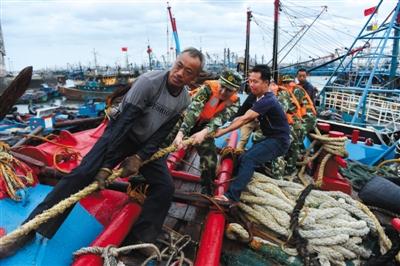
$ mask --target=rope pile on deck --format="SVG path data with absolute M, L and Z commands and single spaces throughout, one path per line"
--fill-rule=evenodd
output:
M 381 254 L 385 254 L 392 246 L 390 239 L 386 236 L 378 221 L 365 205 L 353 199 L 348 195 L 341 192 L 328 192 L 316 190 L 311 190 L 304 198 L 304 205 L 298 210 L 298 228 L 291 228 L 292 215 L 299 197 L 306 188 L 302 185 L 297 183 L 281 180 L 276 180 L 258 173 L 255 173 L 245 192 L 242 193 L 241 200 L 238 206 L 244 213 L 246 218 L 258 225 L 262 225 L 267 231 L 272 231 L 283 239 L 290 240 L 294 235 L 296 229 L 305 242 L 300 244 L 305 248 L 306 255 L 315 255 L 322 265 L 345 265 L 346 260 L 358 261 L 360 259 L 368 259 L 372 253 L 362 245 L 363 239 L 370 233 L 379 238 Z M 243 228 L 238 228 L 238 225 L 228 225 L 228 237 L 248 240 L 248 235 Z M 297 250 L 301 252 L 301 248 L 296 244 Z M 400 253 L 396 258 L 400 259 Z
M 17 195 L 17 190 L 21 189 L 25 189 L 27 185 L 33 185 L 35 181 L 32 174 L 32 170 L 27 166 L 23 163 L 14 157 L 10 152 L 10 146 L 3 142 L 0 142 L 0 180 L 4 185 L 6 189 L 7 195 L 14 200 L 19 201 L 21 200 L 21 197 Z M 23 172 L 22 175 L 18 175 L 15 171 L 16 168 L 20 169 Z

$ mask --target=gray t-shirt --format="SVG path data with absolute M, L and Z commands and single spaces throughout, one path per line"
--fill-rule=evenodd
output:
M 131 132 L 138 141 L 143 142 L 145 141 L 153 134 L 166 122 L 176 115 L 185 110 L 190 103 L 190 99 L 187 88 L 184 88 L 178 96 L 174 96 L 169 93 L 167 87 L 167 83 L 168 71 L 153 71 L 141 75 L 134 83 L 123 99 L 119 107 L 120 112 L 130 104 L 134 105 L 142 110 L 143 112 L 139 119 L 135 120 L 135 124 L 131 127 Z

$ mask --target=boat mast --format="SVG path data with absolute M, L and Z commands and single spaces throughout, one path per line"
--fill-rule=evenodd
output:
M 148 53 L 149 65 L 149 70 L 152 70 L 152 60 L 151 56 L 152 50 L 150 46 L 150 44 L 148 44 L 147 49 L 146 53 L 147 52 Z
M 5 54 L 6 56 L 5 50 L 2 31 L 1 25 L 1 21 L 0 23 L 0 95 L 2 94 L 2 90 L 5 85 L 6 68 L 5 67 Z M 11 71 L 11 67 L 9 63 L 10 72 Z
M 94 64 L 94 69 L 95 67 L 94 72 L 96 76 L 98 73 L 98 68 L 97 57 L 97 53 L 95 49 L 96 48 L 93 48 Z
M 274 3 L 274 26 L 273 45 L 273 54 L 272 59 L 273 57 L 272 64 L 273 78 L 276 83 L 278 82 L 278 78 L 279 76 L 277 62 L 278 64 L 278 24 L 279 14 L 280 2 L 279 0 L 275 0 Z
M 6 73 L 5 64 L 5 54 L 6 56 L 4 44 L 2 31 L 1 24 L 0 22 L 0 78 L 1 78 L 5 77 Z
M 175 40 L 176 50 L 176 55 L 177 57 L 180 53 L 180 44 L 178 35 L 177 30 L 176 24 L 176 20 L 173 16 L 171 10 L 171 6 L 170 8 L 168 1 L 167 3 L 167 7 L 170 19 L 173 32 L 174 40 Z
M 400 29 L 399 31 L 400 18 L 400 14 L 397 14 L 397 17 L 395 23 L 394 29 L 393 46 L 391 64 L 389 80 L 390 83 L 392 88 L 395 88 L 395 84 L 394 80 L 396 79 L 396 73 L 398 66 L 399 45 Z
M 250 33 L 250 24 L 252 16 L 252 14 L 251 10 L 248 9 L 247 11 L 247 15 L 246 34 L 246 45 L 245 50 L 244 69 L 244 75 L 245 79 L 247 79 L 249 70 L 249 62 L 250 60 L 249 55 L 249 51 Z

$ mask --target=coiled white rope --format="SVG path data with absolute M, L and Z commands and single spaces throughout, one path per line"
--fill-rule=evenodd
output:
M 371 252 L 362 246 L 362 238 L 371 233 L 379 237 L 382 254 L 385 254 L 392 244 L 388 238 L 377 220 L 365 205 L 353 199 L 348 195 L 341 192 L 328 192 L 316 190 L 312 190 L 306 199 L 299 216 L 299 232 L 302 237 L 308 240 L 307 250 L 311 253 L 317 253 L 321 265 L 345 265 L 345 260 L 367 259 L 371 256 Z M 290 222 L 290 217 L 300 193 L 305 189 L 303 185 L 282 180 L 273 179 L 259 173 L 255 173 L 252 180 L 248 185 L 246 191 L 242 193 L 240 202 L 238 206 L 249 220 L 261 225 L 287 239 L 291 237 Z M 244 228 L 237 224 L 229 224 L 227 231 L 227 238 L 247 240 L 249 235 Z

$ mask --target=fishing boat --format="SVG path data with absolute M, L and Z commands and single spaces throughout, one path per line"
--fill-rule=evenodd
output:
M 123 74 L 119 73 L 114 75 L 100 75 L 88 77 L 88 81 L 70 81 L 65 84 L 58 87 L 58 91 L 69 100 L 82 101 L 92 100 L 105 101 L 107 96 L 111 95 L 114 91 L 121 87 L 125 87 L 131 85 L 133 81 L 133 75 L 129 74 Z
M 108 96 L 112 94 L 112 92 L 117 88 L 115 87 L 100 87 L 92 88 L 83 86 L 69 87 L 65 87 L 61 86 L 58 90 L 59 90 L 60 94 L 64 96 L 69 100 L 79 101 L 83 101 L 91 99 L 95 100 L 99 100 L 105 101 L 107 97 Z
M 378 11 L 383 1 L 380 1 L 349 49 L 349 51 L 361 43 L 369 42 L 369 48 L 360 50 L 356 53 L 349 54 L 340 61 L 335 71 L 330 77 L 320 93 L 320 106 L 321 110 L 329 110 L 340 114 L 345 123 L 355 126 L 368 127 L 372 128 L 378 131 L 395 132 L 400 130 L 400 107 L 399 102 L 400 92 L 398 88 L 398 64 L 397 59 L 399 52 L 399 38 L 397 17 L 399 13 L 398 6 L 394 8 L 391 14 L 373 31 L 368 31 L 368 26 L 372 23 L 372 19 Z M 392 44 L 392 49 L 390 54 L 388 54 L 390 44 Z
M 227 223 L 224 206 L 201 200 L 201 197 L 193 197 L 199 188 L 199 171 L 195 167 L 197 157 L 189 151 L 181 150 L 169 156 L 168 167 L 175 180 L 178 192 L 183 191 L 187 193 L 175 193 L 173 205 L 164 225 L 166 235 L 161 238 L 162 246 L 166 248 L 167 265 L 218 265 L 242 265 L 267 265 L 272 262 L 280 264 L 303 265 L 299 258 L 303 255 L 309 259 L 308 252 L 312 252 L 317 264 L 323 262 L 328 264 L 332 261 L 343 264 L 345 259 L 367 259 L 372 255 L 358 243 L 371 241 L 373 245 L 377 238 L 370 238 L 369 231 L 383 231 L 372 218 L 367 217 L 367 211 L 356 208 L 356 204 L 347 194 L 352 193 L 348 189 L 349 185 L 336 176 L 338 165 L 345 161 L 340 156 L 334 155 L 328 162 L 324 181 L 331 179 L 336 187 L 322 187 L 327 190 L 345 190 L 345 194 L 337 192 L 326 194 L 317 190 L 310 200 L 312 204 L 305 205 L 308 188 L 290 181 L 277 180 L 256 174 L 263 182 L 257 184 L 255 189 L 264 185 L 269 187 L 256 200 L 271 203 L 269 217 L 265 219 L 267 214 L 251 219 L 254 223 L 246 229 L 254 229 L 244 241 L 248 243 L 254 231 L 265 239 L 276 242 L 275 246 L 262 241 L 250 242 L 251 248 L 261 253 L 246 249 L 246 245 L 224 239 L 224 233 Z M 54 238 L 49 241 L 37 236 L 34 242 L 23 248 L 16 255 L 1 261 L 6 265 L 30 264 L 43 265 L 68 265 L 103 265 L 103 259 L 99 253 L 93 254 L 87 251 L 73 258 L 73 252 L 85 246 L 106 247 L 114 253 L 119 249 L 111 249 L 110 245 L 120 245 L 140 213 L 137 194 L 133 193 L 128 197 L 126 192 L 129 187 L 125 179 L 121 179 L 111 185 L 108 189 L 97 192 L 83 199 L 77 204 L 67 220 Z M 97 128 L 72 134 L 64 130 L 54 139 L 38 146 L 24 146 L 14 150 L 13 154 L 32 168 L 34 173 L 39 179 L 43 177 L 43 169 L 51 167 L 62 173 L 70 171 L 80 163 L 81 157 L 87 153 L 105 129 L 106 121 Z M 291 236 L 298 238 L 296 227 L 312 225 L 311 212 L 328 201 L 343 206 L 351 205 L 351 211 L 341 209 L 339 214 L 345 217 L 343 224 L 355 223 L 357 228 L 351 252 L 343 245 L 350 239 L 346 231 L 339 227 L 331 231 L 329 236 L 320 236 L 317 241 L 337 241 L 337 243 L 325 244 L 336 248 L 347 256 L 335 261 L 330 257 L 337 254 L 333 250 L 320 248 L 303 253 L 308 240 L 297 239 L 297 244 L 290 243 Z M 40 184 L 28 190 L 32 202 L 26 202 L 24 192 L 20 192 L 21 203 L 12 202 L 8 199 L 0 200 L 1 207 L 7 212 L 6 221 L 0 221 L 6 234 L 12 231 L 51 188 Z M 229 153 L 221 157 L 214 194 L 219 195 L 223 194 L 232 178 L 233 166 L 233 154 Z M 218 147 L 235 147 L 238 135 L 235 131 L 232 135 L 220 137 Z M 344 133 L 333 132 L 330 127 L 320 123 L 318 128 L 334 139 L 344 137 Z M 125 265 L 137 265 L 147 258 L 136 255 L 123 257 Z M 335 223 L 329 217 L 339 210 L 323 209 L 328 216 L 324 224 L 318 224 L 322 229 Z M 390 249 L 387 239 L 380 236 L 381 248 Z M 286 249 L 286 244 L 296 247 L 300 256 L 293 255 L 293 250 Z M 293 221 L 292 213 L 298 214 L 293 231 L 289 226 Z M 46 180 L 50 183 L 57 183 L 57 176 Z M 354 135 L 355 146 L 360 147 L 359 138 Z M 323 157 L 318 159 L 319 169 L 322 169 Z M 283 221 L 278 219 L 277 213 L 284 215 Z M 232 232 L 233 225 L 229 224 L 227 232 Z M 275 208 L 278 202 L 282 203 L 284 207 Z M 353 248 L 361 253 L 353 256 Z M 267 223 L 261 226 L 256 218 Z M 16 209 L 21 216 L 13 217 Z M 223 249 L 226 256 L 220 256 Z M 278 221 L 273 224 L 267 224 L 271 221 Z M 334 195 L 338 200 L 334 199 L 329 195 Z
M 25 247 L 15 255 L 2 261 L 2 265 L 17 265 L 22 261 L 39 265 L 46 265 L 51 262 L 58 265 L 64 265 L 71 264 L 73 260 L 73 252 L 90 244 L 98 246 L 120 245 L 140 212 L 140 205 L 129 197 L 126 192 L 127 184 L 122 180 L 118 184 L 114 184 L 114 189 L 119 190 L 123 187 L 122 192 L 107 189 L 93 194 L 81 200 L 74 209 L 65 223 L 51 240 L 45 240 L 37 237 L 35 241 Z M 193 173 L 184 163 L 182 169 L 180 165 L 185 153 L 183 150 L 171 156 L 168 163 L 171 174 L 176 178 L 176 186 L 179 193 L 175 195 L 175 201 L 170 211 L 164 227 L 172 230 L 177 235 L 186 235 L 191 231 L 189 244 L 191 251 L 186 254 L 187 258 L 195 261 L 195 265 L 218 265 L 220 259 L 225 222 L 224 216 L 219 210 L 211 208 L 208 212 L 208 203 L 205 208 L 197 208 L 189 204 L 202 199 L 181 195 L 190 192 L 196 192 L 200 187 L 198 183 L 200 179 L 199 173 Z M 49 142 L 36 146 L 21 146 L 13 150 L 14 155 L 32 168 L 35 177 L 36 185 L 21 192 L 23 199 L 19 202 L 15 202 L 9 199 L 0 200 L 1 207 L 5 214 L 0 219 L 0 226 L 7 233 L 15 229 L 32 209 L 52 189 L 49 185 L 37 184 L 37 180 L 41 178 L 41 170 L 50 167 L 56 169 L 61 173 L 69 172 L 79 164 L 82 157 L 86 154 L 101 135 L 107 125 L 105 121 L 97 128 L 72 134 L 67 131 L 61 131 L 58 137 Z M 228 156 L 222 160 L 219 170 L 218 180 L 220 184 L 214 193 L 222 194 L 228 185 L 227 181 L 231 179 L 232 167 L 232 158 Z M 102 265 L 103 259 L 99 256 L 87 255 L 77 257 L 73 265 Z M 232 146 L 236 145 L 237 137 L 236 133 L 231 135 L 228 145 Z M 220 139 L 221 145 L 226 145 L 226 137 Z M 55 184 L 57 180 L 47 180 L 47 184 Z M 14 210 L 18 208 L 18 217 L 13 216 Z M 55 254 L 54 249 L 61 249 Z M 215 255 L 206 255 L 210 252 Z M 136 261 L 134 257 L 129 260 Z M 199 241 L 199 245 L 193 245 Z M 26 200 L 29 196 L 28 205 Z

